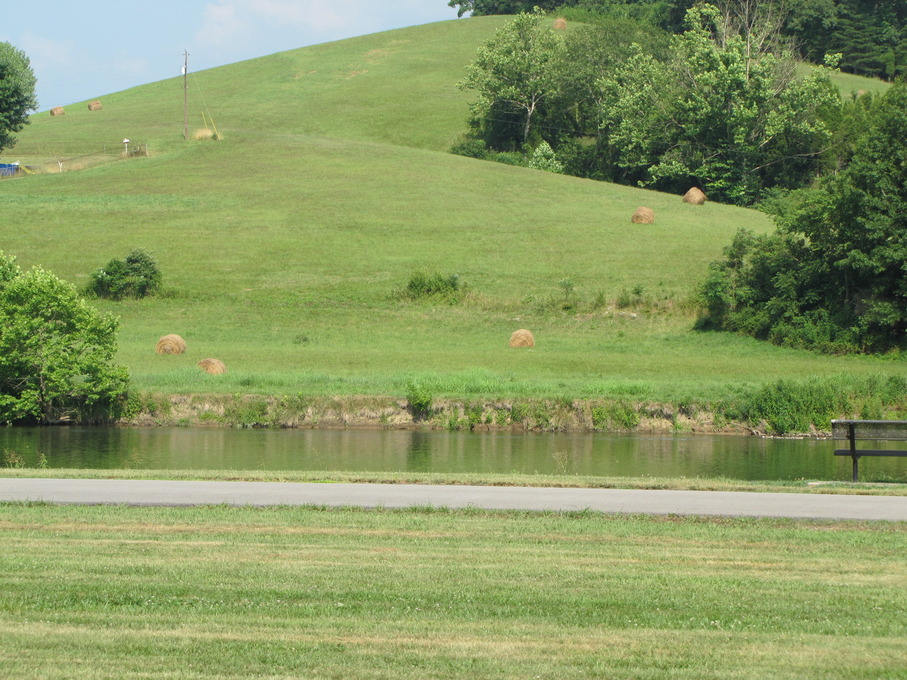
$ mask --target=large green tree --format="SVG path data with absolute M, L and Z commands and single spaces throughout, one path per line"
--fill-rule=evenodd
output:
M 102 314 L 87 304 L 78 294 L 74 287 L 39 267 L 22 273 L 12 258 L 0 253 L 0 422 L 95 422 L 116 419 L 125 409 L 128 378 L 126 371 L 113 363 L 116 346 L 117 319 L 108 314 Z
M 840 173 L 827 179 L 821 188 L 810 192 L 800 206 L 781 217 L 778 233 L 759 237 L 740 232 L 723 260 L 713 264 L 702 290 L 709 323 L 723 329 L 739 331 L 784 344 L 834 351 L 885 351 L 894 348 L 907 349 L 907 83 L 901 81 L 888 90 L 870 111 L 867 125 L 849 165 Z
M 563 38 L 553 31 L 541 11 L 529 13 L 522 12 L 497 31 L 494 36 L 479 48 L 475 60 L 467 67 L 465 79 L 458 85 L 462 88 L 476 90 L 479 99 L 473 104 L 473 114 L 479 125 L 486 127 L 485 139 L 496 145 L 511 140 L 524 145 L 528 140 L 537 116 L 544 108 L 554 106 L 558 91 L 557 67 L 563 48 Z M 515 131 L 518 138 L 509 140 L 507 129 Z M 488 134 L 489 127 L 496 132 L 492 135 Z
M 0 151 L 10 147 L 15 143 L 14 134 L 20 131 L 28 121 L 28 113 L 38 108 L 35 93 L 36 80 L 28 58 L 23 52 L 7 42 L 0 42 Z
M 673 39 L 673 56 L 662 62 L 647 54 L 638 54 L 612 75 L 599 82 L 605 92 L 602 123 L 609 131 L 609 142 L 619 155 L 618 164 L 631 171 L 644 174 L 641 184 L 675 192 L 698 184 L 713 198 L 740 204 L 754 203 L 766 187 L 796 187 L 809 178 L 817 157 L 831 136 L 819 113 L 823 108 L 839 105 L 839 96 L 822 70 L 803 77 L 798 73 L 796 61 L 773 40 L 775 33 L 759 14 L 734 18 L 707 4 L 691 8 L 687 14 L 688 30 Z

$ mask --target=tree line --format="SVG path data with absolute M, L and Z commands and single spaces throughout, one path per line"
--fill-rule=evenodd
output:
M 825 169 L 842 166 L 852 152 L 852 128 L 860 124 L 866 102 L 853 100 L 842 114 L 841 98 L 829 78 L 829 67 L 805 69 L 779 38 L 775 18 L 756 4 L 741 0 L 730 12 L 705 3 L 686 11 L 686 30 L 676 35 L 650 31 L 630 19 L 616 19 L 573 27 L 568 31 L 552 29 L 552 20 L 539 9 L 518 14 L 480 48 L 459 86 L 475 92 L 468 132 L 452 151 L 474 157 L 528 164 L 540 149 L 553 151 L 558 165 L 566 174 L 681 193 L 696 185 L 714 200 L 752 206 L 773 191 L 788 191 L 807 185 Z
M 902 0 L 751 0 L 753 6 L 757 3 L 777 16 L 781 35 L 796 47 L 802 57 L 814 63 L 822 63 L 826 53 L 841 53 L 840 68 L 846 72 L 889 80 L 907 74 L 907 4 Z M 687 10 L 697 4 L 696 0 L 479 0 L 450 0 L 449 6 L 457 8 L 459 17 L 469 13 L 475 16 L 513 14 L 532 11 L 536 6 L 549 13 L 559 12 L 569 17 L 586 22 L 609 18 L 632 19 L 668 33 L 682 33 Z

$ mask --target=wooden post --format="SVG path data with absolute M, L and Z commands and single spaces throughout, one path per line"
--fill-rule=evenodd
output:
M 858 463 L 859 457 L 856 453 L 855 434 L 855 423 L 851 422 L 848 426 L 849 438 L 852 461 L 852 482 L 858 482 Z
M 183 67 L 184 89 L 184 139 L 188 141 L 188 87 L 187 83 L 188 69 L 188 51 L 184 51 L 184 63 Z

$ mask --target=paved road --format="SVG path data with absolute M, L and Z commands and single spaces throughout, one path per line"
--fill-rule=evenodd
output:
M 907 497 L 857 496 L 822 494 L 803 494 L 651 490 L 582 489 L 470 486 L 188 481 L 28 479 L 0 478 L 0 501 L 43 501 L 62 504 L 103 504 L 153 506 L 181 506 L 223 504 L 242 506 L 307 505 L 336 507 L 353 506 L 362 507 L 407 508 L 419 506 L 547 511 L 570 511 L 589 510 L 607 513 L 624 513 L 866 520 L 907 521 Z

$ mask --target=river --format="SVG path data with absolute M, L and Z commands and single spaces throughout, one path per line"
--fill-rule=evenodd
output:
M 681 477 L 720 477 L 742 480 L 850 480 L 851 459 L 832 455 L 836 442 L 812 439 L 770 439 L 746 436 L 687 434 L 649 435 L 581 434 L 487 433 L 406 430 L 252 429 L 158 427 L 53 427 L 34 428 L 0 427 L 0 465 L 19 465 L 29 467 L 115 469 L 323 471 L 558 474 L 571 475 Z M 860 478 L 907 481 L 907 458 L 864 459 Z

